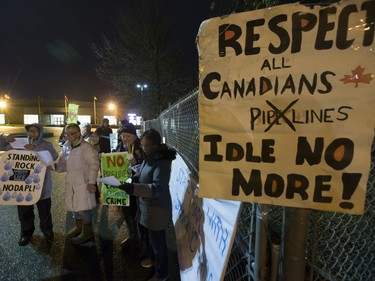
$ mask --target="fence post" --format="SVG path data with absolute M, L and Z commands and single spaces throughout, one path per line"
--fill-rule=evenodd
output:
M 255 281 L 267 281 L 268 272 L 267 263 L 267 236 L 266 227 L 268 223 L 269 215 L 269 206 L 264 204 L 256 204 L 257 208 L 256 209 L 256 226 L 255 249 L 255 256 L 254 263 Z
M 283 237 L 281 243 L 280 255 L 279 278 L 280 281 L 298 281 L 305 280 L 305 269 L 306 241 L 308 226 L 308 221 L 311 211 L 310 209 L 298 208 L 284 207 Z

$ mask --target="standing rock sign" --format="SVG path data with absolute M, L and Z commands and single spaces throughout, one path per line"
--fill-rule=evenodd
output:
M 14 150 L 6 151 L 1 157 L 0 166 L 0 204 L 5 205 L 34 205 L 40 198 L 44 180 L 46 168 L 41 162 L 39 158 L 34 151 Z

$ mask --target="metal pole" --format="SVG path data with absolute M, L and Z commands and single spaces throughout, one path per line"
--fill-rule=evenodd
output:
M 43 124 L 42 121 L 41 110 L 41 106 L 40 97 L 38 94 L 38 110 L 39 120 L 39 124 Z
M 255 281 L 268 281 L 267 254 L 267 236 L 266 227 L 268 223 L 269 217 L 269 206 L 262 204 L 257 204 L 256 215 L 256 226 L 255 249 L 255 256 L 254 265 Z
M 66 95 L 64 95 L 65 110 L 65 120 L 67 120 L 68 116 L 68 104 L 67 106 L 68 99 Z
M 279 277 L 278 281 L 299 281 L 305 279 L 305 263 L 306 241 L 308 226 L 308 221 L 311 211 L 310 209 L 298 208 L 284 207 L 283 238 L 281 242 L 280 256 Z
M 97 120 L 96 105 L 96 101 L 97 99 L 95 95 L 93 100 L 94 110 L 94 122 L 95 126 L 97 124 Z

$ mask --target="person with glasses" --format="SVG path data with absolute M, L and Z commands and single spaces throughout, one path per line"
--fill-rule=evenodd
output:
M 98 153 L 92 145 L 84 140 L 81 134 L 79 125 L 74 123 L 66 125 L 66 132 L 67 140 L 62 147 L 62 151 L 58 163 L 54 165 L 57 172 L 66 172 L 65 185 L 65 203 L 67 210 L 72 212 L 75 225 L 71 230 L 67 232 L 66 237 L 74 244 L 81 244 L 86 242 L 92 238 L 94 234 L 92 226 L 92 215 L 93 210 L 96 206 L 95 192 L 99 169 L 99 164 Z
M 38 210 L 40 227 L 45 239 L 48 241 L 53 241 L 54 236 L 51 209 L 52 179 L 50 169 L 46 169 L 41 195 L 39 200 L 36 204 Z M 36 124 L 25 125 L 25 127 L 27 134 L 28 144 L 25 145 L 25 149 L 33 151 L 49 151 L 53 160 L 57 159 L 59 155 L 51 142 L 43 139 L 44 130 L 42 125 L 34 123 Z M 21 225 L 21 236 L 18 242 L 19 246 L 26 246 L 31 241 L 35 228 L 34 221 L 35 217 L 34 212 L 34 205 L 23 206 L 22 204 L 17 206 L 18 215 Z M 0 150 L 7 151 L 13 149 L 10 143 L 15 141 L 15 137 L 11 135 L 2 134 L 0 138 Z
M 142 261 L 141 265 L 145 267 L 150 264 L 154 264 L 154 276 L 148 280 L 163 281 L 168 279 L 168 253 L 166 239 L 166 229 L 172 224 L 172 205 L 169 184 L 172 162 L 176 157 L 176 151 L 163 144 L 159 132 L 154 129 L 148 129 L 140 137 L 141 144 L 145 155 L 145 158 L 140 168 L 139 177 L 139 183 L 126 183 L 119 186 L 120 189 L 125 190 L 129 195 L 133 195 L 138 197 L 139 206 L 136 218 L 140 224 L 147 228 L 151 247 L 151 259 Z

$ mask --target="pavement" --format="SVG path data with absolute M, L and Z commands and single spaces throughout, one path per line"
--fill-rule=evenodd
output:
M 70 212 L 65 211 L 64 202 L 64 174 L 52 173 L 52 177 L 54 184 L 52 198 L 52 212 L 55 237 L 53 242 L 45 240 L 39 228 L 39 221 L 36 207 L 35 211 L 35 223 L 36 229 L 29 245 L 22 247 L 17 244 L 20 236 L 20 227 L 17 214 L 17 210 L 15 206 L 0 205 L 0 216 L 1 220 L 0 235 L 0 281 L 51 281 L 64 280 L 68 281 L 82 280 L 115 281 L 119 280 L 138 281 L 148 280 L 153 274 L 153 268 L 146 269 L 141 267 L 136 245 L 132 245 L 124 251 L 120 245 L 121 241 L 126 238 L 127 231 L 120 207 L 99 204 L 94 213 L 94 223 L 95 237 L 87 243 L 80 245 L 72 245 L 64 236 L 74 223 Z M 180 281 L 176 246 L 173 225 L 167 231 L 169 262 L 169 281 Z M 62 128 L 46 128 L 52 137 L 45 137 L 53 143 L 58 151 L 60 151 L 57 140 Z M 6 133 L 13 130 L 0 126 L 0 133 Z M 18 129 L 22 134 L 23 127 Z

